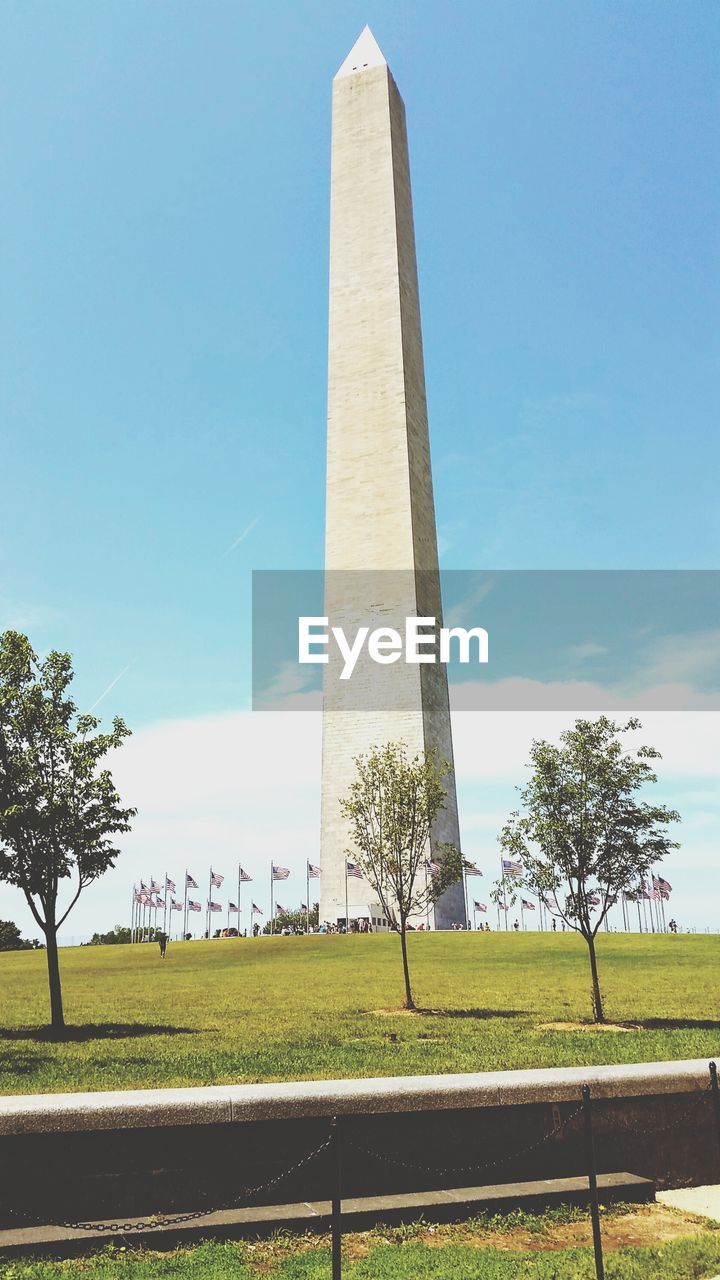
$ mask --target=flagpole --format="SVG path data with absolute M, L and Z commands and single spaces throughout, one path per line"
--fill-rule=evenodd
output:
M 654 879 L 656 883 L 656 891 L 658 895 L 656 902 L 656 913 L 658 925 L 658 932 L 664 932 L 663 922 L 661 917 L 664 913 L 662 906 L 663 900 L 660 888 L 659 877 L 655 876 Z
M 309 897 L 310 899 L 309 890 L 309 862 L 306 858 L 306 934 L 309 934 Z
M 238 929 L 237 927 L 238 937 L 240 937 L 240 928 L 241 902 L 240 898 L 241 888 L 241 865 L 239 862 L 238 867 L 238 878 L 237 901 L 237 921 Z
M 463 879 L 464 895 L 465 919 L 463 922 L 463 928 L 466 928 L 469 922 L 469 910 L 467 892 L 467 875 L 465 867 L 463 865 Z
M 502 855 L 500 856 L 501 865 L 501 880 L 503 896 L 504 915 L 505 923 L 505 931 L 508 931 L 508 919 L 507 898 L 505 882 L 505 878 Z
M 430 929 L 430 911 L 429 888 L 429 883 L 427 862 L 426 858 L 425 870 L 426 892 L 426 927 L 429 932 Z
M 271 935 L 274 935 L 274 892 L 273 869 L 272 859 L 271 862 L 271 872 L 270 885 L 271 907 L 270 920 L 271 928 Z
M 132 902 L 131 913 L 131 923 L 130 930 L 131 936 L 130 940 L 132 945 L 134 941 L 135 913 L 135 894 L 136 890 L 134 885 L 133 888 Z
M 167 933 L 167 872 L 165 872 L 164 877 L 164 895 L 163 893 L 164 900 L 163 923 L 163 933 Z
M 187 928 L 187 893 L 188 887 L 187 883 L 188 873 L 186 868 L 185 875 L 184 902 L 183 913 L 183 939 L 184 941 L 188 931 Z
M 521 898 L 521 919 L 522 931 L 526 931 L 525 930 L 524 906 L 522 896 Z
M 346 915 L 345 919 L 346 929 L 346 934 L 349 934 L 349 919 L 348 896 L 348 879 L 347 856 L 345 859 L 345 897 Z

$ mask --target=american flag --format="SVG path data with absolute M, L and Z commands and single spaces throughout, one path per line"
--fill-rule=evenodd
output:
M 181 902 L 177 901 L 173 898 L 171 901 L 171 910 L 179 911 L 183 910 L 183 905 Z
M 241 866 L 239 868 L 239 878 L 240 882 L 245 883 L 252 881 L 252 877 L 245 872 Z
M 217 887 L 221 887 L 225 877 L 218 873 L 213 872 L 211 868 L 210 878 L 210 882 L 211 886 Z
M 586 895 L 586 900 L 589 906 L 599 906 L 601 901 L 599 894 L 592 892 Z
M 667 898 L 672 890 L 671 884 L 661 876 L 653 877 L 653 885 L 660 893 L 662 897 Z
M 176 883 L 168 877 L 166 875 L 165 884 L 165 889 L 170 891 L 172 893 L 176 893 Z
M 476 912 L 487 912 L 487 905 L 479 902 L 475 900 L 473 905 Z
M 628 890 L 623 892 L 623 897 L 626 902 L 634 902 L 638 901 L 639 895 L 637 891 Z
M 502 858 L 502 870 L 504 874 L 511 875 L 521 875 L 524 869 L 522 863 L 519 861 Z
M 277 866 L 272 863 L 272 881 L 283 881 L 288 879 L 290 872 L 288 868 Z
M 303 912 L 307 912 L 308 908 L 307 904 L 302 903 L 301 902 L 299 910 Z
M 473 863 L 465 861 L 463 864 L 465 875 L 470 876 L 476 875 L 481 877 L 483 875 L 482 871 Z
M 618 894 L 613 894 L 608 897 L 607 902 L 607 906 L 614 906 L 618 901 Z
M 425 871 L 434 876 L 440 874 L 441 869 L 440 864 L 433 860 L 427 859 L 425 861 Z
M 544 894 L 542 900 L 545 906 L 550 910 L 559 910 L 559 906 L 555 894 Z
M 363 875 L 361 868 L 356 864 L 346 860 L 346 875 L 362 879 Z
M 136 889 L 134 895 L 134 900 L 136 904 L 142 904 L 144 901 L 144 895 L 141 891 Z
M 320 867 L 314 865 L 308 862 L 307 874 L 309 878 L 319 878 L 321 873 Z
M 237 913 L 238 909 L 237 905 L 231 902 L 228 905 L 228 909 L 230 913 Z
M 263 911 L 252 901 L 251 908 L 251 913 L 263 915 Z
M 535 911 L 536 909 L 535 905 L 533 902 L 521 898 L 521 905 L 522 909 L 530 911 Z
M 165 910 L 165 900 L 158 894 L 156 898 L 155 907 Z
M 188 872 L 186 875 L 186 887 L 191 888 L 198 889 L 198 884 Z
M 643 888 L 641 896 L 644 900 L 653 901 L 658 900 L 661 896 L 658 890 L 654 889 L 649 889 Z
M 276 902 L 275 911 L 276 915 L 284 914 L 288 914 L 288 910 L 284 907 L 277 903 Z
M 202 910 L 201 903 L 188 899 L 187 906 L 190 911 L 200 912 Z
M 161 885 L 151 876 L 150 885 L 150 893 L 157 893 L 161 892 Z
M 209 910 L 212 912 L 221 912 L 223 908 L 222 909 L 222 905 L 211 900 L 208 902 Z
M 148 887 L 147 886 L 142 880 L 140 883 L 140 890 L 144 892 L 146 892 Z

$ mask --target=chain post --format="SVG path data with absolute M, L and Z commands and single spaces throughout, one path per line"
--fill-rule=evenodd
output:
M 597 1280 L 604 1280 L 605 1276 L 600 1225 L 599 1207 L 592 1116 L 592 1109 L 589 1085 L 583 1085 L 582 1092 L 585 1126 L 586 1152 L 594 1251 Z
M 718 1085 L 718 1080 L 717 1067 L 715 1061 L 710 1061 L 709 1067 L 713 1108 L 714 1112 L 719 1153 L 720 1153 L 720 1091 Z
M 340 1135 L 337 1117 L 333 1117 L 331 1127 L 331 1151 L 333 1159 L 333 1165 L 334 1183 L 331 1204 L 331 1239 L 332 1261 L 332 1280 L 341 1280 L 342 1261 L 341 1256 L 342 1235 L 341 1204 L 341 1180 L 342 1176 Z

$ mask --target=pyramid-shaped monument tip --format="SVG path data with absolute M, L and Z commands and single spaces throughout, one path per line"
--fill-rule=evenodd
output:
M 370 28 L 367 24 L 337 72 L 335 79 L 358 73 L 372 67 L 386 66 L 387 62 Z

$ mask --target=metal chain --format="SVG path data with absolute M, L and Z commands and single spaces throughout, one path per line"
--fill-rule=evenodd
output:
M 184 1224 L 204 1218 L 216 1213 L 239 1207 L 238 1202 L 242 1198 L 246 1200 L 259 1193 L 268 1190 L 296 1172 L 318 1156 L 331 1145 L 332 1138 L 328 1137 L 318 1146 L 308 1153 L 293 1165 L 266 1181 L 251 1187 L 244 1187 L 233 1199 L 216 1206 L 139 1222 L 90 1222 L 62 1220 L 49 1225 L 21 1210 L 10 1210 L 36 1226 L 51 1225 L 73 1230 L 90 1232 L 120 1234 L 158 1230 Z
M 238 1202 L 270 1189 L 298 1171 L 330 1147 L 333 1140 L 331 1135 L 293 1165 L 267 1180 L 250 1187 L 244 1187 L 230 1200 L 215 1206 L 140 1222 L 92 1222 L 61 1220 L 49 1225 L 23 1210 L 10 1210 L 11 1214 L 35 1226 L 52 1225 L 71 1230 L 99 1233 L 123 1234 L 159 1230 L 198 1221 L 213 1214 L 239 1207 Z M 516 1151 L 482 1163 L 441 1167 L 420 1162 L 404 1160 L 397 1156 L 368 1148 L 343 1135 L 343 1143 L 360 1153 L 394 1167 L 438 1175 L 474 1173 L 499 1167 L 537 1150 L 555 1138 L 584 1111 L 581 1104 L 539 1139 Z M 693 1101 L 683 1113 L 666 1124 L 653 1128 L 626 1126 L 624 1131 L 641 1136 L 653 1136 L 667 1132 L 679 1126 L 696 1113 L 699 1103 L 704 1103 L 710 1095 L 712 1085 L 708 1085 Z
M 415 1161 L 405 1161 L 398 1157 L 361 1146 L 345 1136 L 343 1142 L 363 1154 L 397 1167 L 438 1175 L 473 1173 L 498 1167 L 538 1149 L 555 1137 L 583 1112 L 582 1103 L 563 1120 L 553 1127 L 551 1131 L 532 1143 L 519 1150 L 482 1163 L 441 1167 L 430 1165 Z
M 666 1124 L 655 1126 L 651 1128 L 626 1125 L 623 1130 L 636 1136 L 654 1136 L 668 1132 L 684 1123 L 695 1115 L 699 1108 L 698 1104 L 706 1102 L 710 1097 L 710 1085 L 705 1090 L 697 1095 L 685 1110 L 679 1116 L 674 1118 Z

